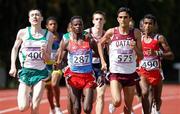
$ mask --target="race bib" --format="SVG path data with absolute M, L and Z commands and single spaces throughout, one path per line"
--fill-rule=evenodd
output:
M 100 58 L 94 57 L 92 59 L 92 63 L 100 63 Z
M 132 54 L 118 54 L 116 58 L 117 58 L 116 61 L 118 63 L 132 63 L 133 62 L 133 58 Z
M 154 59 L 150 60 L 142 60 L 140 64 L 140 66 L 146 69 L 147 70 L 151 70 L 159 68 L 160 64 L 158 59 Z
M 26 51 L 27 53 L 27 59 L 32 60 L 42 60 L 42 54 L 40 50 L 40 47 L 28 47 Z
M 84 55 L 73 55 L 73 65 L 76 66 L 81 66 L 90 65 L 90 54 L 86 54 Z
M 51 60 L 55 60 L 56 54 L 56 50 L 52 50 L 51 53 Z

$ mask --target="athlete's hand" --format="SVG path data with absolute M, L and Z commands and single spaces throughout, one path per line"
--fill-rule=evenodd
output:
M 151 49 L 147 49 L 145 52 L 146 55 L 151 56 L 155 56 L 156 54 L 156 52 L 155 51 Z
M 132 39 L 130 43 L 130 46 L 133 50 L 136 46 L 136 41 L 135 41 Z
M 44 43 L 41 47 L 41 52 L 44 54 L 45 53 L 47 49 L 47 45 L 45 44 Z
M 47 45 L 45 44 L 41 46 L 41 51 L 43 60 L 46 61 L 48 60 L 47 53 Z
M 105 77 L 103 76 L 99 76 L 97 79 L 97 84 L 100 88 L 101 87 L 104 85 L 105 81 Z
M 11 68 L 9 72 L 9 75 L 13 77 L 15 77 L 16 76 L 17 70 L 16 68 Z
M 60 64 L 54 63 L 53 65 L 53 69 L 56 70 L 58 70 L 60 68 Z
M 107 71 L 107 64 L 104 62 L 102 62 L 101 70 L 103 71 Z

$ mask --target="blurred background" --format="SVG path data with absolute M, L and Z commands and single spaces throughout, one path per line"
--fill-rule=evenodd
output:
M 180 74 L 180 71 L 177 69 L 180 69 L 180 0 L 0 0 L 0 23 L 1 27 L 0 32 L 0 89 L 9 88 L 16 88 L 18 84 L 17 79 L 10 77 L 8 74 L 10 66 L 10 56 L 11 50 L 15 40 L 18 30 L 27 26 L 29 26 L 28 19 L 28 12 L 31 8 L 36 7 L 42 10 L 42 13 L 44 17 L 44 21 L 48 16 L 55 16 L 58 20 L 59 27 L 58 30 L 63 33 L 66 33 L 66 29 L 70 18 L 74 15 L 78 15 L 82 16 L 84 23 L 85 29 L 91 26 L 92 13 L 97 10 L 101 10 L 106 12 L 106 20 L 105 29 L 119 25 L 116 20 L 117 16 L 117 10 L 122 6 L 126 6 L 130 8 L 133 12 L 133 18 L 135 21 L 135 27 L 138 27 L 140 19 L 147 13 L 151 13 L 156 16 L 158 21 L 159 27 L 159 32 L 163 34 L 166 38 L 171 48 L 175 55 L 175 61 L 167 61 L 163 60 L 163 69 L 165 76 L 165 83 L 180 83 L 180 76 L 178 77 Z M 42 24 L 43 28 L 45 28 L 45 21 Z M 17 62 L 18 68 L 20 68 L 18 60 Z M 61 81 L 61 86 L 65 82 Z

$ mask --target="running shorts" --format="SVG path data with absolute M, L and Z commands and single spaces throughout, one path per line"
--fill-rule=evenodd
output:
M 115 80 L 119 81 L 123 87 L 136 85 L 140 80 L 140 78 L 136 72 L 135 72 L 131 74 L 126 74 L 114 73 L 110 73 L 109 79 L 110 81 Z
M 146 77 L 147 80 L 150 85 L 157 85 L 162 79 L 161 73 L 160 70 L 154 70 L 148 71 L 142 68 L 140 68 L 139 72 L 140 76 L 142 76 Z
M 67 80 L 68 84 L 73 87 L 78 89 L 91 88 L 95 88 L 97 85 L 95 81 L 95 79 L 93 75 L 93 73 L 89 72 L 91 73 L 76 73 L 71 71 L 69 67 L 68 67 L 65 69 L 64 76 Z
M 40 70 L 27 68 L 23 68 L 18 72 L 19 76 L 19 81 L 24 83 L 29 86 L 32 86 L 36 84 L 40 81 L 44 79 L 47 79 L 48 77 L 48 70 L 45 68 L 44 70 Z

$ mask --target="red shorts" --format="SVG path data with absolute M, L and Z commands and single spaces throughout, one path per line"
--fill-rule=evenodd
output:
M 69 85 L 73 87 L 78 89 L 89 88 L 96 88 L 97 84 L 96 85 L 95 79 L 90 71 L 90 73 L 76 73 L 71 71 L 69 67 L 65 70 L 64 75 L 64 76 L 68 78 L 67 81 Z
M 131 74 L 125 74 L 115 73 L 111 73 L 109 78 L 111 82 L 111 80 L 118 80 L 124 88 L 126 86 L 131 86 L 135 85 L 139 82 L 140 78 L 136 72 L 135 72 Z
M 156 85 L 162 80 L 162 76 L 161 75 L 160 70 L 154 70 L 148 71 L 143 68 L 140 68 L 138 72 L 139 72 L 140 76 L 142 76 L 146 77 L 147 80 L 150 85 Z

